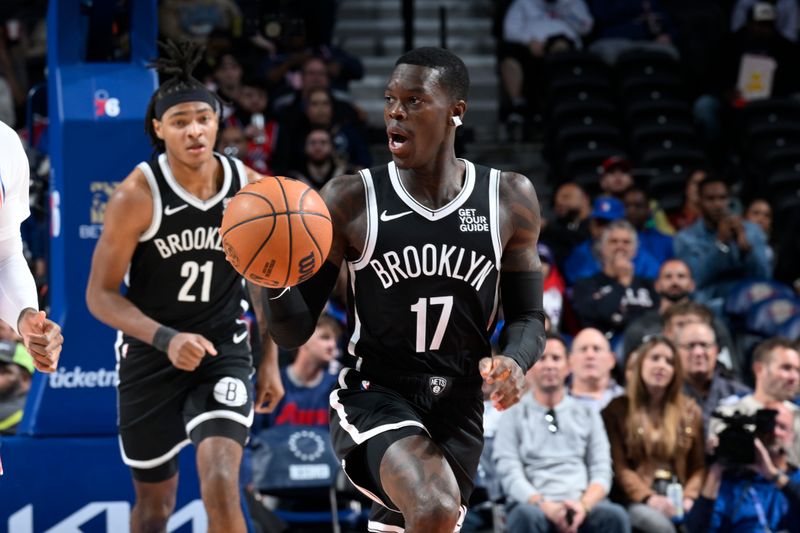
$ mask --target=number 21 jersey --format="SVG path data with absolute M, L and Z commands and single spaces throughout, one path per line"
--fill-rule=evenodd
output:
M 244 292 L 242 279 L 226 260 L 218 233 L 225 207 L 232 197 L 247 183 L 246 172 L 240 161 L 217 154 L 223 170 L 223 182 L 219 191 L 208 200 L 201 200 L 184 189 L 173 176 L 165 154 L 161 154 L 157 159 L 149 163 L 143 162 L 138 167 L 145 174 L 153 196 L 153 216 L 151 225 L 141 237 L 132 257 L 127 282 L 129 288 L 126 295 L 145 314 L 163 324 L 184 332 L 202 333 L 205 337 L 226 336 L 238 327 L 235 320 L 243 313 Z

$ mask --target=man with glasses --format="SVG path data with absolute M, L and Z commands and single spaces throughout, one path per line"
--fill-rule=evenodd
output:
M 713 328 L 709 324 L 702 322 L 690 322 L 683 326 L 677 333 L 677 343 L 685 378 L 684 393 L 693 398 L 700 406 L 703 413 L 704 427 L 708 429 L 711 413 L 721 404 L 730 402 L 749 393 L 750 389 L 743 384 L 724 376 L 721 369 L 717 365 L 719 349 Z
M 556 531 L 562 532 L 620 532 L 631 531 L 627 515 L 623 508 L 605 499 L 610 487 L 612 474 L 609 442 L 599 413 L 566 394 L 565 381 L 569 371 L 566 346 L 558 336 L 548 336 L 543 355 L 526 375 L 533 391 L 501 416 L 495 436 L 493 457 L 496 463 L 496 472 L 508 502 L 507 533 Z

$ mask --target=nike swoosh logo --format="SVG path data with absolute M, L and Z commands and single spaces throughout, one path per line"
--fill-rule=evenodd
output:
M 169 205 L 165 207 L 164 212 L 165 216 L 169 216 L 178 212 L 188 207 L 188 204 L 184 204 L 173 208 L 169 206 Z
M 385 209 L 382 214 L 381 212 L 380 219 L 381 221 L 386 222 L 405 216 L 414 212 L 410 210 L 408 211 L 399 213 L 391 215 L 390 216 Z
M 238 344 L 248 337 L 248 331 L 246 330 L 244 331 L 233 335 L 233 339 L 232 339 L 235 344 Z

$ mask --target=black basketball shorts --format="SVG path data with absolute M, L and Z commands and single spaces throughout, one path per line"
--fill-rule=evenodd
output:
M 360 491 L 374 501 L 368 526 L 369 531 L 401 531 L 404 526 L 402 515 L 370 472 L 379 472 L 379 465 L 369 465 L 367 461 L 380 461 L 380 457 L 363 453 L 363 443 L 378 436 L 390 443 L 415 433 L 427 435 L 440 447 L 454 474 L 460 490 L 462 505 L 459 527 L 463 519 L 472 490 L 483 445 L 483 433 L 482 422 L 483 406 L 480 387 L 457 388 L 443 385 L 441 380 L 453 379 L 421 375 L 408 379 L 392 379 L 394 385 L 403 380 L 402 386 L 390 388 L 379 384 L 353 368 L 344 368 L 339 375 L 339 386 L 330 395 L 330 425 L 333 448 L 347 476 Z
M 141 481 L 156 482 L 168 479 L 177 472 L 177 457 L 180 450 L 191 442 L 197 445 L 206 437 L 221 436 L 230 438 L 244 446 L 253 420 L 252 361 L 250 348 L 245 335 L 239 334 L 226 341 L 215 344 L 218 354 L 214 356 L 206 355 L 197 369 L 193 373 L 177 369 L 171 363 L 166 354 L 142 343 L 118 344 L 119 379 L 118 392 L 118 417 L 121 453 L 124 462 L 132 468 L 134 477 Z

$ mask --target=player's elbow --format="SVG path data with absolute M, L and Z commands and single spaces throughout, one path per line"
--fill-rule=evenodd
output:
M 85 299 L 88 310 L 95 318 L 99 319 L 102 315 L 103 306 L 102 303 L 102 290 L 98 289 L 95 285 L 90 282 L 87 286 L 85 295 Z

